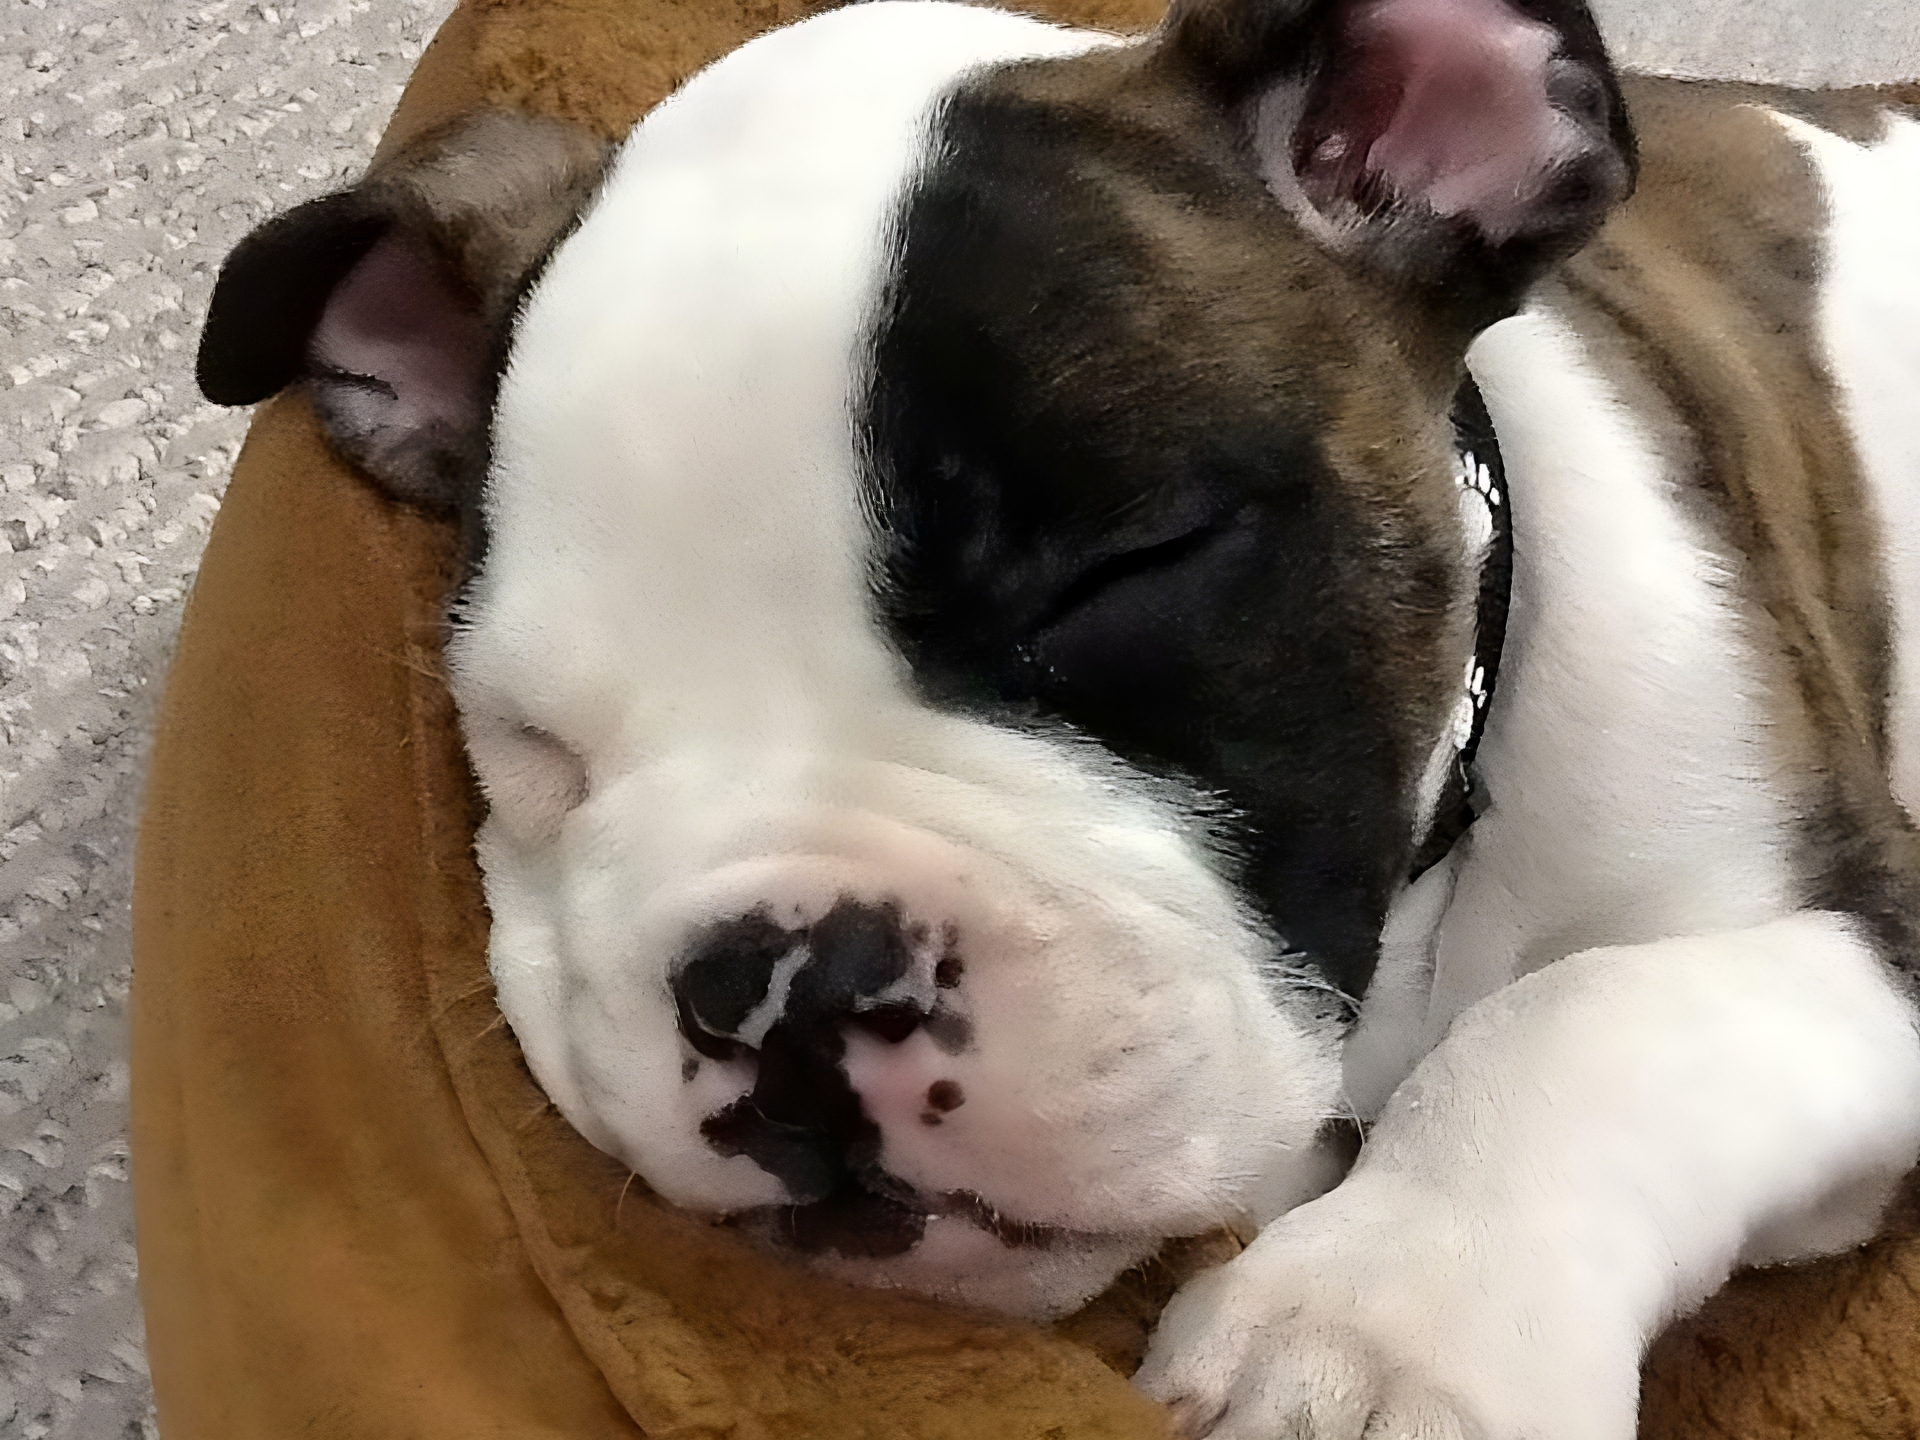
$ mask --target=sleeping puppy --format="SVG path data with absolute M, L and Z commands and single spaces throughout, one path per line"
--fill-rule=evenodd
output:
M 200 352 L 203 388 L 234 404 L 300 385 L 344 453 L 398 497 L 467 516 L 473 571 L 453 610 L 448 667 L 490 814 L 480 832 L 498 998 L 537 1078 L 570 1121 L 674 1203 L 722 1216 L 832 1274 L 1045 1318 L 1070 1311 L 1166 1239 L 1229 1225 L 1258 1238 L 1174 1299 L 1139 1378 L 1193 1436 L 1630 1437 L 1643 1343 L 1744 1264 L 1815 1255 L 1865 1241 L 1920 1149 L 1915 836 L 1902 805 L 1920 793 L 1920 126 L 1874 100 L 1618 81 L 1578 0 L 1193 0 L 1132 42 L 975 7 L 882 0 L 778 30 L 697 75 L 612 155 L 563 124 L 495 113 L 464 122 L 252 235 L 225 267 Z

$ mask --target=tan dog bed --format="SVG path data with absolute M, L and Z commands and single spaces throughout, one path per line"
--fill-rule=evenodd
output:
M 470 847 L 476 804 L 437 659 L 441 606 L 455 569 L 452 526 L 385 500 L 327 451 L 304 400 L 289 396 L 262 407 L 236 471 L 187 613 L 154 753 L 137 875 L 134 1134 L 141 1268 L 153 1376 L 166 1440 L 513 1437 L 1030 1437 L 1063 1440 L 1164 1435 L 1162 1414 L 1125 1383 L 1157 1308 L 1183 1270 L 1225 1253 L 1220 1242 L 1184 1246 L 1050 1333 L 817 1279 L 763 1258 L 732 1233 L 670 1210 L 566 1126 L 535 1087 L 495 1009 L 485 969 L 486 913 Z M 1644 1390 L 1647 1437 L 1920 1436 L 1920 1242 L 1890 1238 L 1860 1254 L 1792 1273 L 1747 1276 L 1656 1346 Z M 615 137 L 696 67 L 803 9 L 778 0 L 467 0 L 424 57 L 382 155 L 438 122 L 490 105 L 557 115 Z M 1060 0 L 1056 16 L 1114 28 L 1151 23 L 1153 0 Z

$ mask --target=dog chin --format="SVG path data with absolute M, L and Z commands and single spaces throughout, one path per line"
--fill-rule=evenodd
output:
M 734 1216 L 729 1222 L 786 1256 L 802 1258 L 814 1271 L 861 1286 L 907 1290 L 941 1300 L 1041 1322 L 1064 1318 L 1104 1291 L 1123 1271 L 1150 1258 L 1164 1243 L 1159 1236 L 1099 1235 L 1005 1221 L 979 1202 L 947 1198 L 930 1214 L 924 1205 L 905 1205 L 875 1195 L 802 1207 L 766 1207 Z

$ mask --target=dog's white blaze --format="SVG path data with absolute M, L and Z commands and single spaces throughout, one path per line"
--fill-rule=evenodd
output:
M 525 307 L 498 405 L 487 503 L 493 543 L 450 654 L 470 749 L 494 809 L 478 840 L 493 914 L 492 961 L 500 1000 L 537 1077 L 571 1121 L 678 1203 L 725 1211 L 787 1199 L 781 1185 L 743 1156 L 717 1156 L 699 1123 L 752 1087 L 749 1064 L 705 1061 L 688 1082 L 667 978 L 700 924 L 762 908 L 789 925 L 815 920 L 839 897 L 900 904 L 913 920 L 958 924 L 968 971 L 953 999 L 973 1027 L 974 1045 L 950 1057 L 926 1040 L 850 1050 L 848 1067 L 884 1137 L 884 1166 L 925 1193 L 969 1190 L 1009 1217 L 1088 1235 L 1045 1261 L 938 1221 L 912 1255 L 849 1272 L 1044 1315 L 1071 1307 L 1153 1243 L 1255 1209 L 1333 1106 L 1330 1044 L 1267 992 L 1260 966 L 1270 948 L 1191 836 L 1190 821 L 1095 746 L 1001 730 L 926 709 L 873 617 L 855 421 L 864 342 L 882 296 L 890 218 L 922 155 L 933 104 L 970 67 L 1111 43 L 1002 13 L 944 5 L 877 3 L 837 12 L 764 37 L 699 76 L 639 126 L 578 233 L 562 247 Z M 568 785 L 528 777 L 566 752 L 526 734 L 531 725 L 585 761 L 587 798 L 568 814 L 553 811 Z M 915 1101 L 936 1078 L 958 1082 L 967 1101 L 932 1127 Z
M 1486 332 L 1468 357 L 1502 441 L 1515 536 L 1513 594 L 1501 677 L 1478 756 L 1493 802 L 1465 839 L 1455 892 L 1437 939 L 1435 989 L 1426 1019 L 1429 1046 L 1458 1012 L 1532 969 L 1589 946 L 1746 928 L 1790 911 L 1789 806 L 1768 784 L 1778 759 L 1770 750 L 1760 676 L 1719 562 L 1691 531 L 1675 500 L 1679 464 L 1625 408 L 1570 324 L 1538 306 Z M 1380 1076 L 1364 1087 L 1377 1101 L 1397 1077 Z
M 1872 145 L 1859 145 L 1794 118 L 1775 116 L 1809 153 L 1826 191 L 1829 209 L 1820 292 L 1820 333 L 1880 522 L 1894 638 L 1889 730 L 1893 791 L 1911 813 L 1920 814 L 1920 122 L 1889 118 L 1887 136 Z
M 918 162 L 931 104 L 950 81 L 981 62 L 1084 50 L 1101 39 L 993 11 L 885 2 L 780 30 L 727 57 L 660 106 L 632 135 L 581 231 L 562 248 L 523 315 L 499 402 L 488 507 L 495 543 L 473 610 L 516 644 L 486 647 L 496 664 L 516 650 L 527 670 L 506 693 L 564 708 L 567 739 L 621 770 L 660 757 L 667 742 L 686 734 L 807 743 L 809 726 L 896 711 L 905 699 L 900 668 L 869 621 L 867 550 L 850 413 L 858 392 L 860 339 L 880 300 L 891 206 Z M 613 684 L 606 658 L 644 653 L 647 671 Z M 542 586 L 514 588 L 504 577 L 538 569 Z M 475 680 L 476 651 L 461 654 Z

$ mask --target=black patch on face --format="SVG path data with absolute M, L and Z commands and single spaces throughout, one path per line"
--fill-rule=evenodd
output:
M 701 1054 L 720 1059 L 736 1058 L 745 1048 L 729 1038 L 767 997 L 775 964 L 801 941 L 802 937 L 779 926 L 764 910 L 716 926 L 703 936 L 693 957 L 683 965 L 674 986 L 682 1033 Z
M 783 1016 L 784 1023 L 802 1025 L 843 1017 L 852 1011 L 856 1001 L 873 996 L 906 974 L 912 958 L 896 906 L 870 906 L 844 898 L 807 931 L 811 960 L 794 976 Z
M 868 1120 L 842 1069 L 846 1041 L 833 1025 L 790 1026 L 781 1022 L 770 1029 L 759 1051 L 756 1083 L 752 1092 L 703 1122 L 700 1131 L 719 1155 L 747 1155 L 762 1169 L 779 1179 L 802 1204 L 824 1201 L 846 1191 L 858 1190 L 857 1173 L 876 1165 L 882 1140 L 877 1126 Z
M 1357 504 L 1324 443 L 1345 408 L 1339 377 L 1352 331 L 1375 317 L 1268 196 L 1227 117 L 1194 111 L 1163 119 L 1144 101 L 1121 113 L 1037 97 L 1016 66 L 959 91 L 944 109 L 899 223 L 897 268 L 876 331 L 865 432 L 885 567 L 879 611 L 929 701 L 1005 723 L 1064 720 L 1147 772 L 1176 775 L 1224 798 L 1240 816 L 1241 883 L 1277 929 L 1351 995 L 1365 991 L 1388 899 L 1410 860 L 1411 795 L 1417 731 L 1378 634 L 1442 615 L 1454 583 L 1437 546 L 1407 542 L 1403 516 Z
M 701 1134 L 721 1156 L 745 1155 L 784 1184 L 799 1204 L 775 1208 L 774 1229 L 783 1241 L 802 1250 L 873 1256 L 901 1253 L 919 1241 L 926 1215 L 905 1204 L 879 1163 L 882 1138 L 848 1081 L 843 1067 L 848 1027 L 861 1029 L 889 1043 L 900 1043 L 931 1018 L 911 1003 L 872 1003 L 878 994 L 908 973 L 914 937 L 894 905 L 873 905 L 846 898 L 810 926 L 787 930 L 762 911 L 708 929 L 674 978 L 681 1032 L 699 1054 L 722 1060 L 751 1060 L 757 1068 L 753 1090 L 702 1123 Z M 776 963 L 802 945 L 807 956 L 791 978 L 781 1014 L 753 1049 L 737 1033 L 768 996 Z

